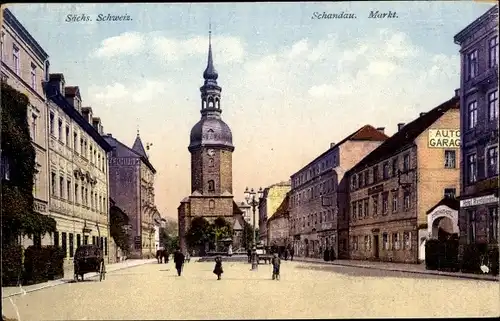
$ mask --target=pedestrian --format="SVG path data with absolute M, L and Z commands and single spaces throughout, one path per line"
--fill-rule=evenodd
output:
M 215 259 L 215 266 L 213 272 L 213 273 L 217 275 L 217 280 L 221 280 L 221 276 L 223 272 L 222 264 L 222 260 L 221 256 L 217 256 Z
M 181 276 L 182 268 L 184 263 L 185 257 L 183 253 L 181 252 L 179 248 L 178 248 L 174 254 L 174 261 L 178 276 Z
M 325 261 L 330 261 L 330 250 L 327 248 L 325 248 L 323 255 L 324 262 Z
M 288 258 L 290 254 L 289 248 L 287 248 L 286 247 L 284 256 L 285 260 L 288 260 Z
M 169 258 L 170 254 L 169 254 L 167 249 L 165 249 L 164 252 L 164 261 L 165 263 L 169 263 Z
M 293 261 L 294 253 L 294 249 L 293 246 L 290 250 L 290 255 L 291 261 Z
M 330 247 L 329 253 L 329 257 L 330 261 L 334 261 L 335 259 L 335 252 L 333 248 L 333 247 L 334 246 Z
M 228 252 L 228 256 L 231 257 L 233 253 L 232 249 L 232 245 L 229 245 Z
M 163 254 L 164 250 L 163 247 L 159 246 L 156 252 L 156 258 L 158 262 L 158 264 L 164 263 L 163 262 Z
M 251 263 L 251 256 L 252 252 L 250 248 L 248 250 L 247 248 L 248 263 Z
M 190 261 L 190 257 L 191 259 L 189 252 L 187 252 L 185 258 L 185 260 L 188 264 Z
M 272 260 L 273 270 L 272 279 L 275 280 L 279 280 L 280 276 L 280 266 L 281 262 L 280 259 L 277 254 L 274 254 L 274 256 Z

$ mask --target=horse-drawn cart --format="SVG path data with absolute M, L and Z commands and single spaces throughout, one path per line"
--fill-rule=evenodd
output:
M 102 250 L 96 245 L 92 244 L 87 245 L 82 245 L 77 248 L 74 257 L 74 278 L 78 283 L 80 275 L 82 282 L 86 273 L 94 272 L 99 274 L 99 282 L 106 278 L 105 277 L 106 270 L 105 269 L 104 258 Z

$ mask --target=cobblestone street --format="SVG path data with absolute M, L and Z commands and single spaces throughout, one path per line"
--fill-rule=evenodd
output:
M 107 273 L 106 281 L 100 282 L 94 278 L 82 283 L 68 283 L 25 294 L 3 299 L 3 314 L 9 317 L 17 317 L 20 321 L 32 320 L 163 319 L 242 319 L 271 318 L 424 317 L 499 316 L 499 282 L 449 278 L 445 276 L 423 275 L 339 266 L 294 262 L 282 262 L 281 281 L 271 281 L 271 265 L 260 265 L 258 272 L 251 272 L 249 264 L 225 262 L 223 279 L 219 282 L 212 273 L 213 263 L 190 262 L 185 265 L 183 276 L 177 278 L 172 261 L 168 264 L 148 264 Z

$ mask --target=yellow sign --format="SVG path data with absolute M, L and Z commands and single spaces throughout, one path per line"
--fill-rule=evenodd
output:
M 449 148 L 456 149 L 460 147 L 460 130 L 456 129 L 429 129 L 428 146 L 432 148 Z

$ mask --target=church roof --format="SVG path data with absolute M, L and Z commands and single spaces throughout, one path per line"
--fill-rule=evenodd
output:
M 143 157 L 148 158 L 139 134 L 138 132 L 137 135 L 133 145 L 132 148 L 136 153 Z
M 233 201 L 233 214 L 243 214 L 243 212 L 238 206 L 236 203 L 236 202 Z

